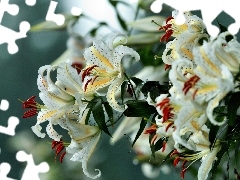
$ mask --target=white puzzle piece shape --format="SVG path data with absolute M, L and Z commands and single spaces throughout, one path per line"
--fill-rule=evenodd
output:
M 8 126 L 6 127 L 0 125 L 0 133 L 2 133 L 12 136 L 16 135 L 15 134 L 15 129 L 16 127 L 19 123 L 19 119 L 17 117 L 13 116 L 11 116 L 10 118 L 9 116 L 8 122 Z M 4 111 L 8 110 L 9 106 L 9 102 L 7 100 L 3 99 L 2 98 L 0 106 L 0 110 Z
M 3 180 L 16 180 L 8 177 L 7 176 L 10 171 L 11 167 L 9 163 L 4 162 L 0 164 L 0 179 Z
M 45 162 L 40 163 L 39 165 L 35 165 L 33 158 L 34 157 L 30 154 L 28 154 L 23 151 L 18 151 L 16 155 L 16 159 L 20 162 L 27 162 L 27 164 L 22 176 L 21 180 L 27 180 L 31 179 L 36 180 L 40 180 L 39 176 L 37 175 L 40 173 L 45 173 L 49 171 L 49 165 Z
M 18 52 L 18 46 L 17 46 L 15 41 L 19 39 L 27 37 L 26 33 L 30 30 L 30 25 L 28 22 L 24 21 L 20 23 L 19 28 L 19 32 L 14 31 L 2 25 L 1 24 L 4 13 L 6 12 L 14 16 L 18 14 L 19 10 L 19 7 L 15 4 L 8 4 L 9 0 L 1 0 L 0 3 L 0 41 L 0 45 L 4 43 L 7 43 L 8 45 L 8 52 L 11 54 L 16 54 L 14 53 Z M 28 1 L 28 4 L 30 1 L 28 0 L 26 2 Z

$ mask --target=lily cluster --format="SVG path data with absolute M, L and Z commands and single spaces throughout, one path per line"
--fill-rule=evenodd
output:
M 218 154 L 221 150 L 223 145 L 220 139 L 210 137 L 211 127 L 220 127 L 230 123 L 227 115 L 219 117 L 216 110 L 222 107 L 227 107 L 229 101 L 223 101 L 231 94 L 239 94 L 239 86 L 240 44 L 235 37 L 226 31 L 222 32 L 214 39 L 210 37 L 202 20 L 189 12 L 185 12 L 186 23 L 180 25 L 176 24 L 175 19 L 178 11 L 173 11 L 172 16 L 158 29 L 166 32 L 159 41 L 168 41 L 162 55 L 162 59 L 165 65 L 165 70 L 169 69 L 168 76 L 169 82 L 161 86 L 158 81 L 146 82 L 136 77 L 128 77 L 122 64 L 122 60 L 129 56 L 137 61 L 141 59 L 139 54 L 133 49 L 116 42 L 116 37 L 123 35 L 118 34 L 110 34 L 105 41 L 94 39 L 91 47 L 86 48 L 83 54 L 85 67 L 78 66 L 70 60 L 56 65 L 47 65 L 40 68 L 38 74 L 37 84 L 40 91 L 39 97 L 43 101 L 43 105 L 37 103 L 34 95 L 23 103 L 23 108 L 32 108 L 24 113 L 23 119 L 37 114 L 37 124 L 31 128 L 38 137 L 45 138 L 45 133 L 41 132 L 43 122 L 48 122 L 46 130 L 49 137 L 53 139 L 52 148 L 55 148 L 56 156 L 66 148 L 60 157 L 61 163 L 66 153 L 74 154 L 70 160 L 82 162 L 83 173 L 93 179 L 100 177 L 101 171 L 97 169 L 98 175 L 91 175 L 87 169 L 87 163 L 95 148 L 101 136 L 101 132 L 111 135 L 108 129 L 120 119 L 114 120 L 113 111 L 126 116 L 116 131 L 113 135 L 112 142 L 124 134 L 133 133 L 135 137 L 133 142 L 137 151 L 147 144 L 149 146 L 147 151 L 141 151 L 142 154 L 151 152 L 154 157 L 156 152 L 174 159 L 173 163 L 175 167 L 182 160 L 182 179 L 189 166 L 197 160 L 202 160 L 198 172 L 198 179 L 203 180 L 207 179 L 209 173 Z M 67 131 L 71 138 L 71 142 L 64 142 L 62 136 L 54 130 L 54 125 L 58 125 Z M 56 74 L 56 83 L 51 79 L 53 70 Z M 234 116 L 235 120 L 240 116 L 236 109 Z M 129 97 L 124 95 L 129 92 Z M 148 74 L 150 80 L 152 74 Z M 174 39 L 170 41 L 171 35 Z M 104 118 L 108 114 L 108 119 Z M 236 125 L 235 121 L 231 125 Z

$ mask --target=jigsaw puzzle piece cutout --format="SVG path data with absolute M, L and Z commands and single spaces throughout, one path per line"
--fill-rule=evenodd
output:
M 10 14 L 14 16 L 18 14 L 19 10 L 19 7 L 15 4 L 9 4 L 9 0 L 1 0 L 0 3 L 0 23 L 1 23 L 4 13 L 4 12 L 8 12 Z
M 11 116 L 10 118 L 9 116 L 8 123 L 8 127 L 4 127 L 0 125 L 0 133 L 6 134 L 12 136 L 16 135 L 15 134 L 15 131 L 16 127 L 19 123 L 19 119 L 17 117 L 13 116 Z
M 39 176 L 37 175 L 40 173 L 45 173 L 49 171 L 49 165 L 45 162 L 43 162 L 36 166 L 34 162 L 32 154 L 28 154 L 23 151 L 18 151 L 16 155 L 16 159 L 20 162 L 27 162 L 27 164 L 22 176 L 21 180 L 30 180 L 28 179 L 40 180 Z
M 15 134 L 15 129 L 16 127 L 19 123 L 19 119 L 17 117 L 13 116 L 11 116 L 10 118 L 9 116 L 8 123 L 8 127 L 4 127 L 0 125 L 0 133 L 2 133 L 12 136 L 16 135 Z M 0 110 L 6 111 L 7 109 L 8 111 L 9 106 L 9 102 L 7 100 L 3 99 L 2 98 L 0 106 Z
M 28 22 L 24 21 L 20 23 L 19 28 L 20 31 L 18 32 L 12 30 L 4 26 L 0 25 L 0 44 L 7 43 L 8 43 L 8 50 L 10 54 L 16 54 L 14 53 L 18 52 L 18 46 L 17 46 L 15 41 L 19 39 L 27 37 L 27 33 L 30 29 L 30 24 Z
M 8 177 L 7 176 L 10 171 L 11 167 L 9 163 L 4 162 L 0 164 L 0 179 L 3 180 L 16 180 Z
M 46 18 L 46 21 L 52 21 L 54 22 L 59 26 L 63 25 L 65 21 L 65 17 L 63 15 L 59 14 L 55 14 L 55 10 L 57 6 L 58 2 L 54 1 L 51 1 L 49 7 L 45 20 Z M 72 7 L 71 10 L 71 14 L 75 16 L 79 16 L 82 12 L 81 8 L 76 7 Z
M 60 14 L 55 14 L 55 10 L 57 6 L 58 2 L 54 1 L 51 1 L 49 7 L 46 17 L 47 22 L 48 21 L 52 21 L 54 22 L 59 26 L 63 25 L 65 20 L 64 16 Z

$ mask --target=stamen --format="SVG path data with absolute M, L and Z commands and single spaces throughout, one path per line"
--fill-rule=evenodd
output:
M 157 125 L 155 124 L 149 127 L 150 128 L 145 129 L 144 134 L 151 134 L 156 133 Z
M 84 87 L 84 91 L 86 91 L 88 85 L 92 80 L 92 78 L 90 79 L 86 82 Z
M 175 155 L 180 153 L 175 149 L 171 154 L 170 157 L 174 156 Z
M 25 112 L 24 113 L 22 117 L 23 118 L 28 118 L 33 116 L 37 114 L 37 109 L 35 108 L 33 108 Z
M 171 68 L 171 65 L 167 64 L 165 64 L 165 71 L 170 68 Z
M 31 97 L 22 103 L 22 108 L 35 108 L 37 103 L 34 99 L 37 97 L 35 96 L 31 96 Z
M 184 179 L 185 173 L 187 169 L 188 168 L 184 168 L 183 170 L 182 168 L 181 174 L 181 178 Z
M 62 153 L 60 157 L 60 162 L 62 163 L 64 157 L 66 153 L 66 151 Z
M 163 153 L 166 149 L 166 146 L 167 142 L 165 141 L 163 141 L 162 147 L 162 151 Z
M 181 160 L 179 156 L 177 156 L 174 160 L 173 165 L 176 166 L 180 160 Z
M 155 134 L 152 139 L 150 143 L 151 145 L 155 143 L 153 142 L 155 142 L 157 138 L 157 134 Z
M 95 67 L 99 67 L 96 65 L 92 65 L 94 66 L 89 67 L 86 69 L 84 71 L 82 75 L 82 83 L 84 81 L 85 77 L 90 75 L 90 71 L 92 71 Z
M 166 133 L 170 127 L 175 123 L 173 122 L 172 122 L 168 124 L 165 130 Z
M 194 75 L 194 76 L 189 79 L 189 80 L 184 83 L 184 86 L 182 90 L 184 92 L 185 96 L 186 94 L 189 90 L 190 89 L 200 80 L 200 79 L 201 78 L 196 75 Z

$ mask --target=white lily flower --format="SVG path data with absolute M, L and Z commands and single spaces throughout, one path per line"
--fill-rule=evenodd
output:
M 71 143 L 66 149 L 67 152 L 73 154 L 72 158 L 69 160 L 82 162 L 82 167 L 84 174 L 88 177 L 92 179 L 95 179 L 101 176 L 101 172 L 99 169 L 95 169 L 95 171 L 99 171 L 97 175 L 93 175 L 88 172 L 87 168 L 87 164 L 90 157 L 95 149 L 96 146 L 100 138 L 101 134 L 101 130 L 96 126 L 91 126 L 79 123 L 79 122 L 71 120 L 66 120 L 66 125 L 67 125 L 70 137 L 72 138 Z
M 236 37 L 232 35 L 228 32 L 224 32 L 219 35 L 216 40 L 213 40 L 212 47 L 213 45 L 214 52 L 216 56 L 222 63 L 226 65 L 231 72 L 235 74 L 238 73 L 239 69 L 240 61 L 240 56 L 239 51 L 240 47 L 240 43 L 238 42 Z
M 162 56 L 163 62 L 168 65 L 172 65 L 172 63 L 176 60 L 180 58 L 186 58 L 190 60 L 193 60 L 194 56 L 192 52 L 194 46 L 199 46 L 202 44 L 203 40 L 208 40 L 209 37 L 206 33 L 206 28 L 202 20 L 196 16 L 195 15 L 191 15 L 191 13 L 187 12 L 184 13 L 186 20 L 186 22 L 182 25 L 178 25 L 175 23 L 175 19 L 178 13 L 177 11 L 173 11 L 173 16 L 168 18 L 165 25 L 161 27 L 166 31 L 165 37 L 163 36 L 162 38 L 166 38 L 167 41 L 170 36 L 177 37 L 172 41 L 168 42 Z
M 77 98 L 77 94 L 82 93 L 81 85 L 81 81 L 77 73 L 77 70 L 73 68 L 69 63 L 63 63 L 58 66 L 54 67 L 49 65 L 41 67 L 39 70 L 39 74 L 37 82 L 39 90 L 41 91 L 39 95 L 44 104 L 44 106 L 38 114 L 37 121 L 36 125 L 32 127 L 33 132 L 38 136 L 43 138 L 45 135 L 45 133 L 41 133 L 41 128 L 40 124 L 46 121 L 49 121 L 49 123 L 46 130 L 50 138 L 54 139 L 55 141 L 59 141 L 61 137 L 58 133 L 54 130 L 52 125 L 61 124 L 63 125 L 62 121 L 64 121 L 66 115 L 78 117 L 80 106 L 80 104 L 76 104 L 76 98 L 80 102 Z M 50 77 L 51 71 L 57 69 L 57 73 L 58 73 L 57 77 L 58 81 L 55 83 L 53 83 Z M 67 127 L 61 126 L 65 129 Z M 43 74 L 46 72 L 46 75 Z
M 203 46 L 194 48 L 194 63 L 186 59 L 181 59 L 174 62 L 171 70 L 169 74 L 169 77 L 171 81 L 176 88 L 178 92 L 183 94 L 187 97 L 195 101 L 200 105 L 208 104 L 206 111 L 208 117 L 211 122 L 216 125 L 221 125 L 225 123 L 225 120 L 221 122 L 217 122 L 213 116 L 213 112 L 214 108 L 218 106 L 220 101 L 225 97 L 227 93 L 234 89 L 234 83 L 233 76 L 226 66 L 219 61 L 216 57 L 210 43 L 204 42 Z
M 133 57 L 137 60 L 141 59 L 140 58 L 137 52 L 130 48 L 122 45 L 119 45 L 113 48 L 113 40 L 120 34 L 113 34 L 107 39 L 106 43 L 100 40 L 93 40 L 93 46 L 85 50 L 84 57 L 85 57 L 87 66 L 81 73 L 83 84 L 83 89 L 86 94 L 90 93 L 94 93 L 103 88 L 109 86 L 106 97 L 108 101 L 112 108 L 120 112 L 124 112 L 125 108 L 119 105 L 115 99 L 115 92 L 122 83 L 124 79 L 124 71 L 121 62 L 122 58 L 126 55 L 129 55 Z

